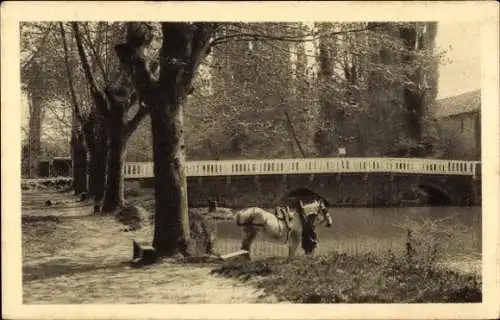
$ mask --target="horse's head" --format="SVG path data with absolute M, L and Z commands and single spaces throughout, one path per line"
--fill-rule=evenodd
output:
M 316 200 L 309 204 L 305 205 L 299 199 L 299 203 L 305 215 L 308 222 L 314 224 L 316 217 L 320 216 L 321 218 L 320 223 L 324 223 L 328 227 L 332 227 L 332 219 L 329 212 L 328 208 L 323 200 Z
M 328 228 L 330 228 L 332 225 L 332 219 L 328 208 L 323 200 L 319 200 L 318 211 L 319 209 L 319 214 L 323 219 L 323 221 Z

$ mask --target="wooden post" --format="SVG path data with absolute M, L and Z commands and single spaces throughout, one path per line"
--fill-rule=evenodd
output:
M 133 258 L 131 262 L 132 266 L 137 266 L 148 265 L 153 263 L 156 262 L 157 258 L 157 254 L 155 249 L 151 246 L 140 245 L 137 241 L 133 240 L 132 239 L 133 245 Z

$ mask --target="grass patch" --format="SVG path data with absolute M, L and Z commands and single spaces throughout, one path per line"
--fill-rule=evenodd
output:
M 274 294 L 281 300 L 285 300 L 297 303 L 418 303 L 481 302 L 481 281 L 479 275 L 465 275 L 443 269 L 418 267 L 408 264 L 405 257 L 399 257 L 389 254 L 384 256 L 371 254 L 355 256 L 344 254 L 329 253 L 312 258 L 304 257 L 298 257 L 291 260 L 284 258 L 270 258 L 247 262 L 232 262 L 213 269 L 211 273 L 237 278 L 244 281 L 255 280 L 256 284 L 268 294 Z

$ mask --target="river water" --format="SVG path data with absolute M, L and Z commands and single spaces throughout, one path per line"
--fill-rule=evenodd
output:
M 330 229 L 319 225 L 318 230 L 319 245 L 317 251 L 318 253 L 333 251 L 360 254 L 368 252 L 385 252 L 389 249 L 396 251 L 404 250 L 408 229 L 417 230 L 424 225 L 421 234 L 428 235 L 432 233 L 444 249 L 444 255 L 451 257 L 465 256 L 478 258 L 481 253 L 481 207 L 406 207 L 404 208 L 329 208 L 334 223 Z M 233 220 L 225 220 L 216 222 L 218 243 L 216 247 L 223 252 L 230 252 L 238 249 L 242 238 L 242 231 Z M 286 246 L 278 241 L 260 234 L 257 238 L 252 249 L 253 253 L 259 256 L 286 255 Z

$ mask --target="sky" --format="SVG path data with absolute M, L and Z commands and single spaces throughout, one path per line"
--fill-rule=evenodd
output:
M 480 62 L 481 48 L 480 25 L 473 22 L 439 22 L 436 40 L 436 44 L 438 48 L 448 50 L 446 57 L 452 61 L 449 64 L 440 66 L 439 70 L 438 93 L 438 99 L 474 90 L 480 89 L 481 85 L 481 66 Z

